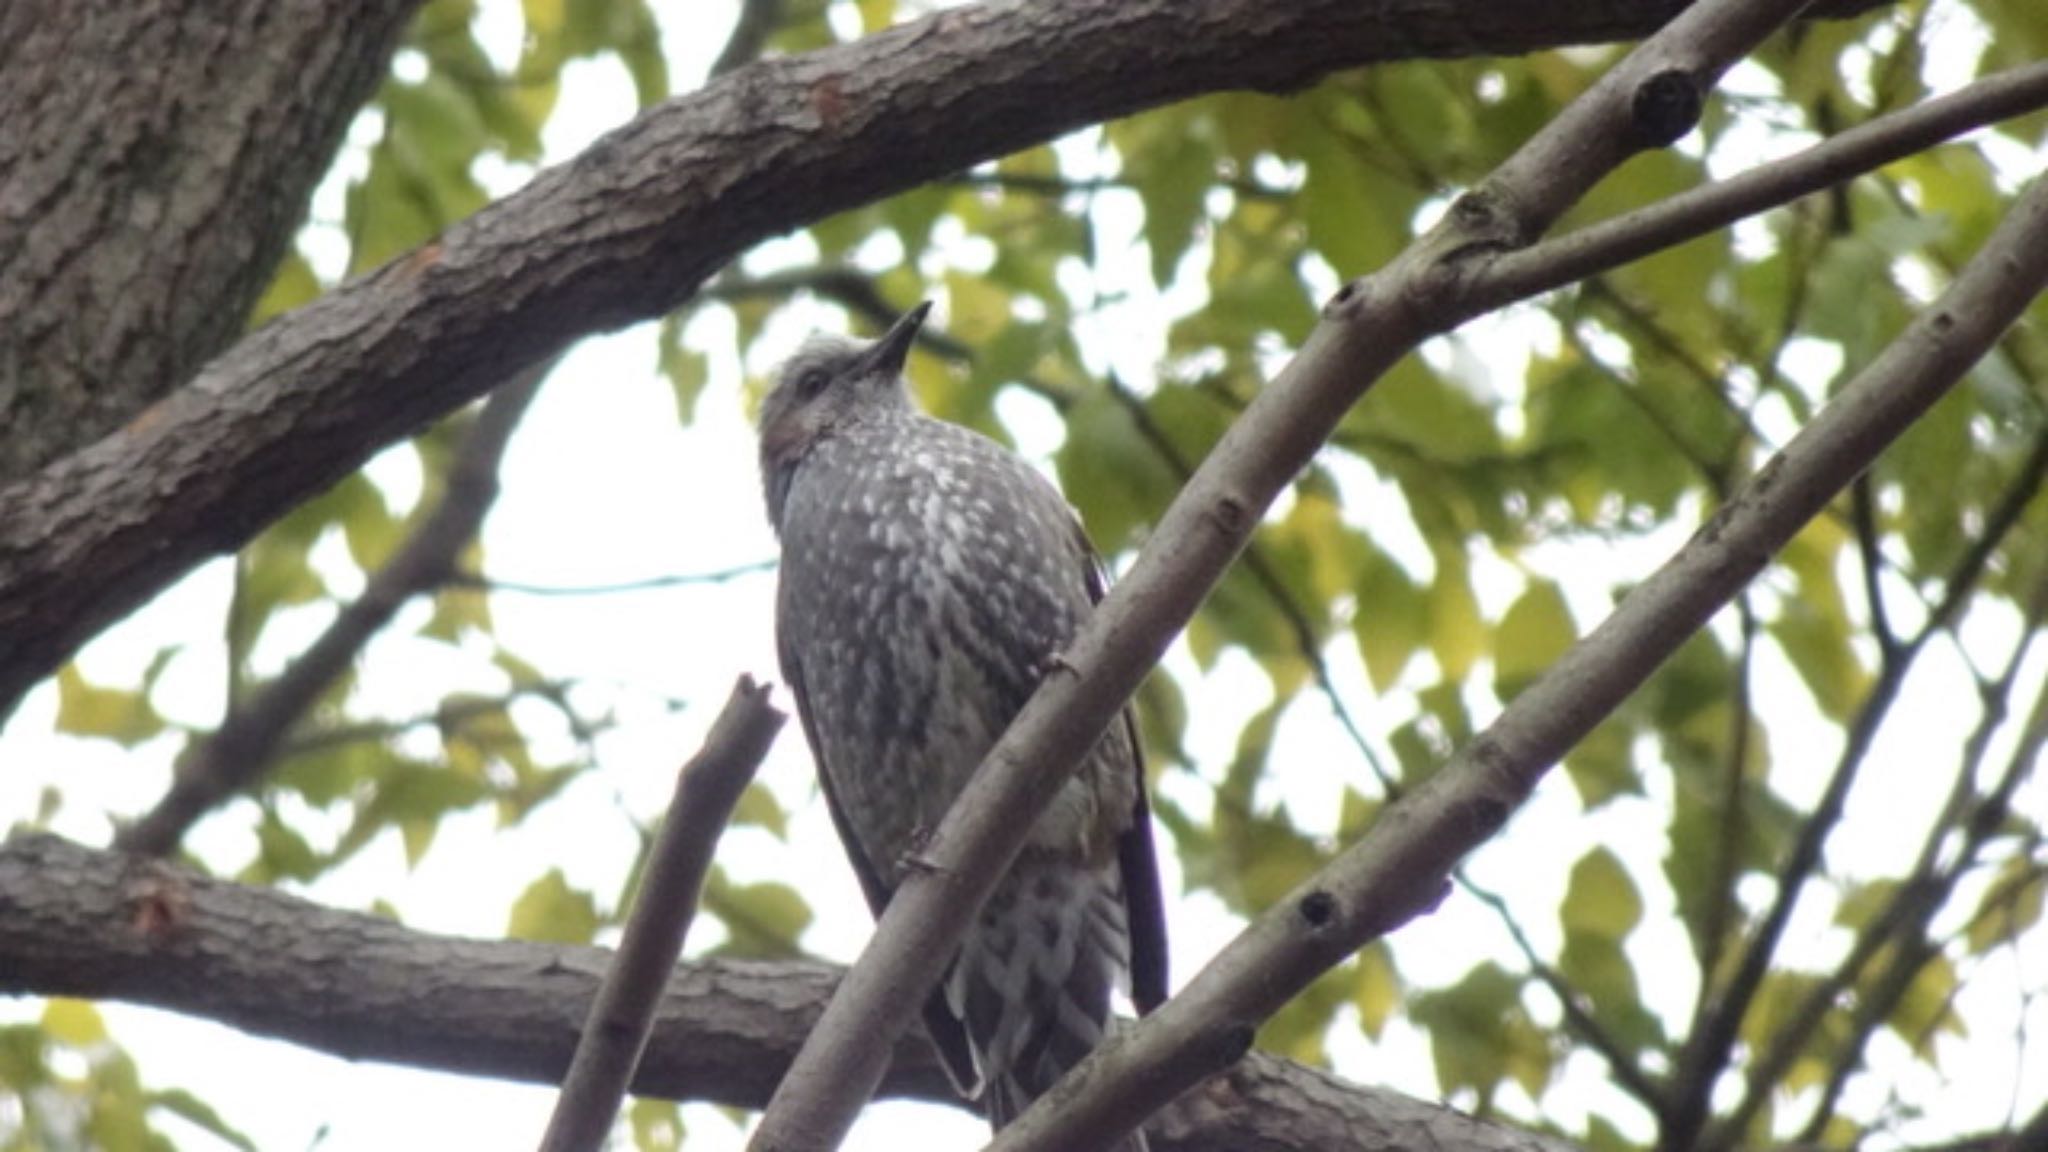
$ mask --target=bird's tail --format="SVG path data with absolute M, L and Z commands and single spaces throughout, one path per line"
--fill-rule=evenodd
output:
M 1028 847 L 992 895 L 944 986 L 948 1003 L 963 1024 L 984 1084 L 983 1103 L 993 1128 L 1002 1129 L 1100 1043 L 1109 1020 L 1111 991 L 1126 977 L 1129 950 L 1127 920 L 1120 876 L 1113 861 L 1097 867 Z M 1142 1132 L 1134 1132 L 1105 1152 L 1148 1152 Z

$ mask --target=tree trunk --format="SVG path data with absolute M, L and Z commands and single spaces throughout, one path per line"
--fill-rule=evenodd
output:
M 113 429 L 177 385 L 235 339 L 292 237 L 313 187 L 329 167 L 347 124 L 384 75 L 400 35 L 420 0 L 150 0 L 12 0 L 0 8 L 0 222 L 0 428 L 0 480 L 19 477 Z

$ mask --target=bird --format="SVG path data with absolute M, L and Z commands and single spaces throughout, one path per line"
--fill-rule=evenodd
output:
M 783 364 L 758 413 L 759 455 L 767 512 L 781 545 L 776 611 L 777 655 L 814 759 L 825 803 L 871 910 L 878 917 L 959 792 L 1106 592 L 1108 580 L 1075 512 L 1051 481 L 1007 448 L 975 431 L 929 416 L 917 407 L 903 378 L 904 365 L 931 307 L 928 301 L 908 311 L 875 342 L 814 335 Z M 1165 1000 L 1168 974 L 1163 908 L 1135 716 L 1127 707 L 1056 795 L 969 931 L 922 1010 L 926 1028 L 956 1089 L 980 1101 L 994 1131 L 1004 1127 L 1100 1042 L 1110 1024 L 1112 989 L 1122 985 L 1141 1014 Z M 1114 1150 L 1144 1152 L 1143 1132 L 1132 1132 Z

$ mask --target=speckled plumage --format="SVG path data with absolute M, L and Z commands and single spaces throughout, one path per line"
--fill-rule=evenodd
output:
M 783 546 L 777 617 L 779 651 L 836 825 L 874 911 L 879 913 L 915 852 L 1101 596 L 1101 577 L 1077 519 L 1050 483 L 1013 454 L 979 434 L 918 413 L 900 379 L 901 365 L 926 310 L 922 305 L 873 345 L 816 338 L 787 363 L 761 414 L 761 459 L 769 513 Z M 1135 730 L 1128 713 L 1063 787 L 990 900 L 925 1012 L 926 1023 L 962 1092 L 980 1095 L 998 1129 L 1097 1044 L 1108 1018 L 1110 989 L 1129 975 L 1134 1000 L 1145 1010 L 1165 996 L 1165 941 Z M 1120 1149 L 1144 1148 L 1138 1135 Z

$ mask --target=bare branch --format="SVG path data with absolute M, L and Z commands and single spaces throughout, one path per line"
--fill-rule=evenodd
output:
M 770 689 L 742 675 L 698 754 L 682 767 L 671 804 L 657 839 L 617 952 L 594 999 L 542 1145 L 543 1152 L 576 1152 L 600 1147 L 643 1053 L 652 1025 L 652 1016 L 677 960 L 720 834 L 787 717 L 769 702 Z
M 1582 1002 L 1583 994 L 1553 966 L 1543 960 L 1502 897 L 1472 880 L 1461 867 L 1453 872 L 1458 885 L 1494 912 L 1532 973 L 1559 1002 L 1568 1030 L 1603 1059 L 1622 1088 L 1652 1113 L 1661 1111 L 1668 1096 L 1664 1087 L 1646 1073 L 1642 1067 L 1598 1021 Z
M 1866 473 L 1850 486 L 1850 517 L 1858 547 L 1861 574 L 1872 635 L 1877 645 L 1881 663 L 1896 660 L 1900 641 L 1891 623 L 1881 584 L 1883 561 L 1880 545 L 1880 536 L 1870 478 Z
M 1867 121 L 1800 152 L 1711 185 L 1681 193 L 1662 202 L 1502 256 L 1488 270 L 1488 286 L 1497 304 L 1560 286 L 1730 224 L 1761 211 L 1842 183 L 1850 178 L 1972 130 L 2048 105 L 2048 63 L 2038 63 L 1996 75 L 1909 109 Z
M 0 845 L 0 994 L 72 996 L 150 1004 L 340 1056 L 545 1083 L 559 1082 L 610 954 L 602 949 L 531 942 L 466 940 L 410 930 L 384 917 L 337 911 L 280 892 L 212 879 L 168 863 L 98 851 L 44 834 L 18 833 Z M 1277 1059 L 1255 1055 L 1163 1115 L 1150 1129 L 1155 1152 L 1352 1152 L 1356 1149 L 1434 1147 L 1446 1152 L 1573 1152 L 1564 1141 L 1460 1115 L 1439 1105 L 1356 1085 Z M 759 1108 L 816 1021 L 843 970 L 812 960 L 756 961 L 708 958 L 679 964 L 669 979 L 633 1089 L 639 1095 Z M 962 1107 L 920 1031 L 896 1042 L 883 1093 Z
M 115 835 L 116 848 L 153 857 L 169 854 L 202 815 L 259 779 L 270 768 L 288 731 L 409 599 L 444 582 L 464 548 L 474 539 L 498 492 L 498 467 L 511 436 L 549 369 L 552 362 L 526 369 L 495 392 L 479 412 L 451 466 L 442 498 L 362 591 L 281 675 L 235 705 L 216 731 L 192 749 L 176 769 L 171 786 L 150 811 Z

